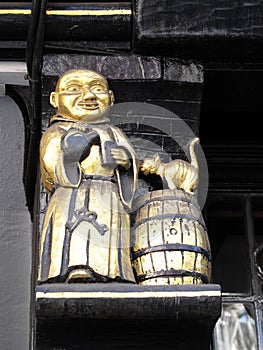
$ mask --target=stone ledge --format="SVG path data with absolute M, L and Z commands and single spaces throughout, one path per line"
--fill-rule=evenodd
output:
M 128 284 L 113 283 L 109 284 L 47 284 L 36 287 L 36 315 L 38 320 L 45 319 L 110 319 L 146 319 L 202 320 L 213 326 L 220 316 L 221 310 L 221 290 L 219 285 L 181 285 L 159 286 L 147 286 Z

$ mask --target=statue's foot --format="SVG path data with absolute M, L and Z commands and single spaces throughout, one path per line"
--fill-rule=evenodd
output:
M 92 282 L 96 282 L 96 280 L 94 275 L 90 270 L 86 269 L 78 269 L 71 271 L 68 277 L 67 282 L 70 283 L 83 283 Z

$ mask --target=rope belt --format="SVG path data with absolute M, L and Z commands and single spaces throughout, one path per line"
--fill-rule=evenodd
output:
M 116 181 L 115 177 L 106 176 L 100 175 L 87 175 L 83 174 L 83 179 L 99 180 L 104 181 L 109 181 L 113 183 L 116 183 Z

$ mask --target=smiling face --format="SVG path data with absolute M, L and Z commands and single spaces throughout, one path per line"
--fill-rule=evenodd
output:
M 86 70 L 71 70 L 73 71 L 66 72 L 59 80 L 56 87 L 56 91 L 51 93 L 50 99 L 50 103 L 57 109 L 57 113 L 61 115 L 77 121 L 81 121 L 92 122 L 101 120 L 107 111 L 109 106 L 113 105 L 114 99 L 113 92 L 109 90 L 107 82 L 102 76 L 92 71 Z

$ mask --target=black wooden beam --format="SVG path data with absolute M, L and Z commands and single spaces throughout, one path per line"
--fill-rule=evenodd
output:
M 131 38 L 131 16 L 132 12 L 130 2 L 95 3 L 52 3 L 47 10 L 47 19 L 45 35 L 45 40 L 61 41 L 65 40 L 76 41 L 87 40 L 112 41 L 129 41 Z M 31 3 L 14 3 L 6 2 L 0 5 L 0 39 L 5 41 L 10 40 L 26 40 L 30 15 L 31 15 Z
M 72 318 L 97 319 L 158 319 L 173 320 L 192 319 L 206 320 L 207 323 L 214 325 L 220 316 L 221 308 L 221 290 L 219 285 L 210 284 L 196 285 L 143 286 L 141 285 L 116 283 L 106 284 L 95 283 L 97 284 L 44 284 L 36 287 L 36 315 L 39 320 L 48 319 Z
M 214 0 L 200 2 L 196 0 L 187 1 L 183 0 L 174 1 L 164 0 L 135 0 L 135 7 L 129 2 L 83 2 L 77 3 L 71 2 L 49 2 L 45 35 L 45 42 L 50 41 L 57 42 L 68 50 L 67 41 L 72 48 L 83 49 L 82 45 L 96 47 L 95 42 L 99 43 L 99 48 L 106 47 L 128 50 L 132 48 L 139 54 L 152 55 L 162 55 L 172 57 L 181 57 L 206 61 L 261 61 L 263 57 L 263 0 L 255 1 L 238 1 L 230 0 L 219 6 L 218 1 Z M 30 13 L 31 3 L 6 2 L 0 5 L 0 47 L 2 46 L 1 41 L 22 41 L 26 38 Z M 111 43 L 120 43 L 117 47 Z M 50 49 L 55 50 L 53 43 Z
M 172 1 L 168 0 L 136 0 L 135 14 L 134 18 L 135 22 L 135 28 L 134 28 L 136 40 L 135 45 L 136 50 L 141 53 L 146 52 L 152 54 L 157 53 L 172 56 L 180 56 L 205 59 L 212 59 L 216 61 L 224 59 L 244 60 L 245 59 L 254 61 L 263 57 L 263 1 L 242 0 L 238 1 L 233 0 L 223 1 L 214 0 L 206 1 L 193 0 L 189 1 L 183 0 Z
M 95 284 L 51 284 L 38 286 L 36 292 L 36 311 L 37 325 L 36 329 L 37 345 L 39 350 L 60 348 L 81 350 L 86 349 L 131 349 L 135 350 L 144 349 L 158 350 L 163 349 L 194 350 L 198 349 L 209 350 L 212 330 L 221 312 L 221 293 L 219 285 L 181 285 L 159 286 L 146 286 L 130 284 L 112 283 L 108 284 L 99 283 Z

